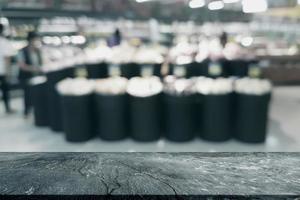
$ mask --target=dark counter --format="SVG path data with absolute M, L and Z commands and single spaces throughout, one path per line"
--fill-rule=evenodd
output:
M 5 195 L 105 195 L 109 194 L 114 195 L 191 195 L 210 196 L 219 195 L 228 196 L 235 195 L 249 197 L 268 197 L 268 195 L 277 195 L 294 199 L 300 194 L 300 153 L 0 153 L 0 194 Z

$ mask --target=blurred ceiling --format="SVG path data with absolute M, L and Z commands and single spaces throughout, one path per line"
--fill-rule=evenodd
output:
M 192 20 L 197 22 L 214 21 L 228 22 L 231 21 L 247 21 L 251 20 L 251 14 L 246 14 L 242 12 L 241 0 L 236 3 L 225 4 L 224 8 L 217 11 L 207 9 L 207 6 L 195 9 L 190 9 L 189 4 L 190 0 L 25 0 L 1 0 L 0 3 L 1 10 L 1 15 L 14 19 L 22 20 L 40 18 L 44 18 L 58 16 L 82 16 L 82 15 L 99 18 L 112 18 L 141 19 L 141 20 L 146 19 L 155 18 L 163 21 L 170 22 L 175 20 L 182 21 Z M 285 15 L 292 16 L 299 16 L 299 10 L 297 9 L 290 14 L 286 8 L 291 8 L 297 6 L 297 0 L 268 0 L 269 9 L 279 9 L 274 11 L 274 15 L 279 16 Z M 206 5 L 208 3 L 217 0 L 206 0 Z

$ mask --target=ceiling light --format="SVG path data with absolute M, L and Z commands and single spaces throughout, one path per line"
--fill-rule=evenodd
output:
M 223 0 L 224 3 L 236 3 L 240 1 L 241 0 Z
M 192 8 L 199 8 L 205 6 L 205 0 L 191 0 L 189 3 L 189 7 Z
M 141 3 L 151 1 L 149 0 L 136 0 L 137 3 Z
M 246 13 L 250 13 L 263 12 L 267 10 L 268 9 L 268 5 L 267 0 L 243 0 L 242 2 L 243 12 Z
M 245 37 L 241 40 L 241 44 L 246 47 L 247 47 L 251 46 L 254 40 L 252 37 Z
M 208 9 L 211 10 L 218 10 L 224 8 L 224 4 L 223 1 L 213 1 L 208 4 Z
M 71 36 L 71 43 L 76 44 L 84 44 L 86 42 L 86 38 L 85 37 L 80 35 L 75 35 L 77 36 Z
M 297 0 L 298 5 L 300 5 L 300 0 Z
M 136 0 L 136 2 L 140 3 L 148 1 L 149 0 Z

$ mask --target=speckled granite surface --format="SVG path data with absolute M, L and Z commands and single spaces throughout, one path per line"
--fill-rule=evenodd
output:
M 103 195 L 107 194 L 118 195 L 241 195 L 245 196 L 258 195 L 296 195 L 300 195 L 300 153 L 0 153 L 0 194 L 27 195 L 60 195 L 64 194 L 73 195 L 87 194 L 92 195 Z

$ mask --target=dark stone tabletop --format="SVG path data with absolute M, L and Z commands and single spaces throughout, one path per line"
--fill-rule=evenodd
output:
M 300 196 L 300 153 L 0 153 L 0 194 L 21 195 L 85 195 L 104 195 L 108 194 L 115 195 L 239 195 L 246 196 L 273 195 Z

